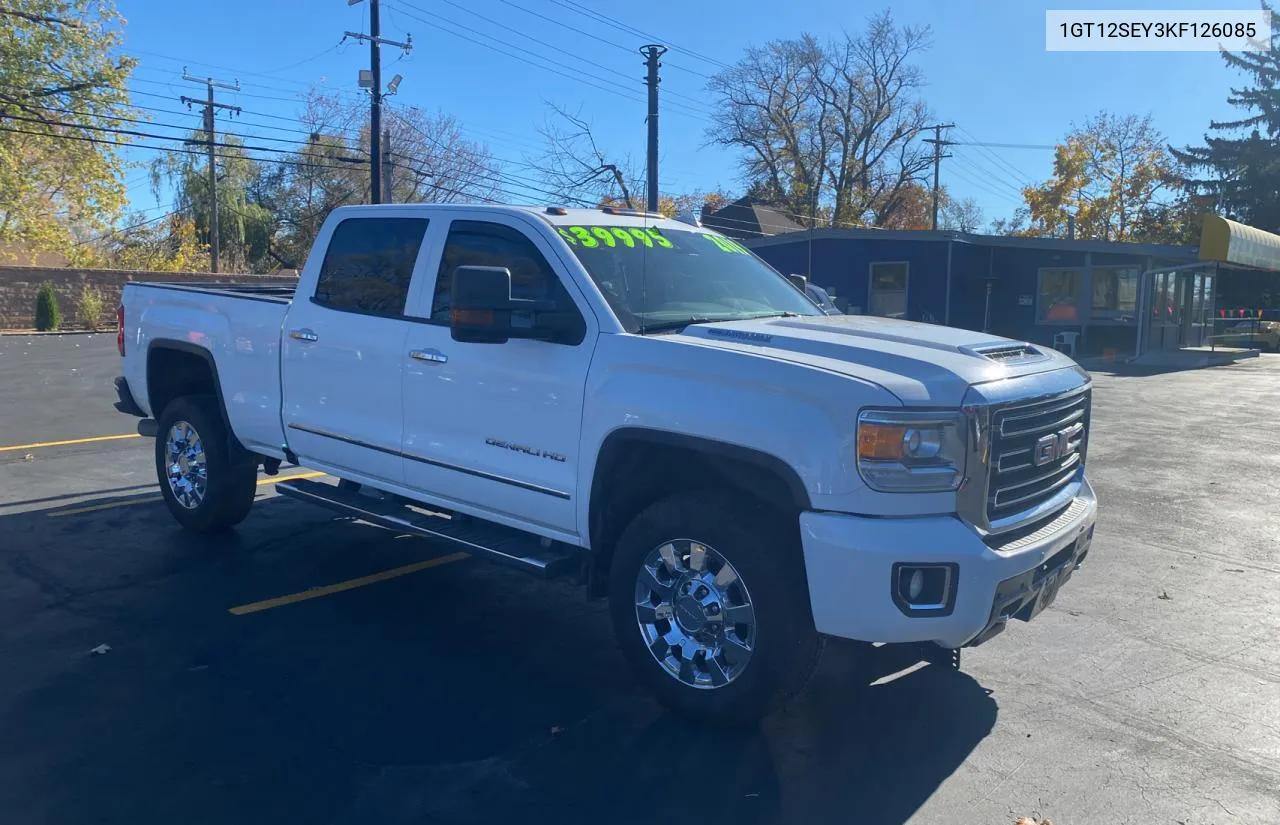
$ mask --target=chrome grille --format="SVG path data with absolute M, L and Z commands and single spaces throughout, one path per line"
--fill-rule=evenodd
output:
M 991 421 L 991 465 L 987 496 L 987 520 L 992 523 L 1031 509 L 1052 497 L 1076 479 L 1084 462 L 1090 411 L 1091 391 L 1087 389 L 1081 392 L 1040 402 L 994 408 Z M 1049 445 L 1050 436 L 1057 436 L 1057 446 Z

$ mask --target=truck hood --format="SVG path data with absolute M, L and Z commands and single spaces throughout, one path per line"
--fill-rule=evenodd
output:
M 1075 366 L 1073 360 L 1051 348 L 956 328 L 870 316 L 785 317 L 690 325 L 675 338 L 698 344 L 740 351 L 828 370 L 879 384 L 909 405 L 958 406 L 970 385 Z

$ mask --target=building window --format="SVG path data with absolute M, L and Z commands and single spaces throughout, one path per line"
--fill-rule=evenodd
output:
M 1095 267 L 1092 271 L 1092 318 L 1097 319 L 1131 322 L 1135 320 L 1138 286 L 1141 271 L 1136 267 Z
M 1038 319 L 1040 323 L 1057 324 L 1078 324 L 1080 315 L 1078 305 L 1080 286 L 1080 269 L 1042 269 L 1039 273 L 1039 290 Z
M 869 314 L 887 317 L 905 319 L 907 314 L 908 262 L 883 262 L 870 264 Z

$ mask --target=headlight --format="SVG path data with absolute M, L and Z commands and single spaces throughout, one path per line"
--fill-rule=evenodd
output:
M 857 455 L 859 472 L 872 489 L 887 492 L 920 492 L 956 490 L 964 476 L 965 452 L 963 419 L 959 412 L 924 412 L 893 410 L 889 411 L 864 411 L 859 416 L 857 435 Z

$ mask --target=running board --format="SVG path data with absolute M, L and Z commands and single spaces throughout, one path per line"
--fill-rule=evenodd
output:
M 469 517 L 439 512 L 394 496 L 374 495 L 361 491 L 308 480 L 277 482 L 274 489 L 282 495 L 321 506 L 393 531 L 447 542 L 478 557 L 524 570 L 547 578 L 576 571 L 581 563 L 577 550 L 553 541 L 548 547 L 544 539 L 514 529 Z

